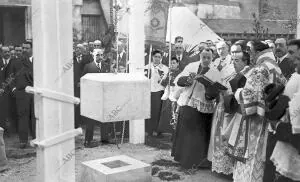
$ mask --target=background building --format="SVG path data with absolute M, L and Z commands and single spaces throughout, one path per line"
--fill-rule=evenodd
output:
M 267 36 L 265 32 L 265 38 L 275 39 L 277 37 L 282 37 L 291 38 L 295 37 L 296 29 L 297 4 L 297 0 L 290 0 L 286 1 L 278 0 L 177 0 L 187 6 L 213 30 L 220 36 L 226 39 L 239 39 L 252 38 L 256 36 L 257 31 L 261 33 L 263 29 L 268 32 Z M 254 25 L 253 12 L 261 24 L 261 29 L 257 30 Z
M 74 39 L 79 40 L 89 41 L 93 41 L 100 38 L 107 30 L 110 23 L 110 0 L 73 0 L 73 21 Z M 32 11 L 31 4 L 31 0 L 0 0 L 0 42 L 7 45 L 14 44 L 19 44 L 23 42 L 27 39 L 32 39 L 32 26 L 31 17 Z
M 210 27 L 215 32 L 220 36 L 226 39 L 232 40 L 252 38 L 257 36 L 257 32 L 263 33 L 265 39 L 274 39 L 277 37 L 282 37 L 291 38 L 295 37 L 296 28 L 297 0 L 290 0 L 286 1 L 278 0 L 178 0 L 176 1 L 187 7 Z M 74 41 L 92 41 L 96 39 L 100 39 L 108 29 L 109 25 L 112 24 L 113 16 L 111 12 L 113 0 L 73 0 L 73 19 Z M 26 39 L 32 39 L 31 6 L 31 0 L 0 0 L 0 42 L 7 44 L 20 44 Z M 255 14 L 260 23 L 260 27 L 255 27 L 253 14 Z

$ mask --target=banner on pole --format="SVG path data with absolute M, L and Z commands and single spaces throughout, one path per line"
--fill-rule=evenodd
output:
M 150 42 L 153 44 L 164 44 L 166 39 L 167 26 L 168 18 L 169 5 L 168 1 L 164 0 L 148 0 L 146 1 L 145 20 L 145 34 L 146 42 Z

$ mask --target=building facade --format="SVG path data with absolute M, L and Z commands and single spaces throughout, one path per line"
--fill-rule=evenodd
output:
M 107 30 L 110 23 L 110 0 L 73 0 L 73 24 L 74 40 L 81 41 L 93 41 L 100 38 Z M 28 39 L 32 39 L 32 15 L 31 0 L 0 0 L 0 43 L 3 43 L 7 45 L 16 45 L 21 44 L 24 40 Z
M 259 19 L 262 26 L 267 32 L 265 39 L 274 39 L 278 37 L 294 38 L 296 33 L 297 0 L 290 0 L 286 1 L 280 0 L 177 0 L 187 6 L 214 31 L 223 38 L 232 40 L 233 39 L 243 39 L 254 38 L 257 32 L 255 30 L 253 13 Z

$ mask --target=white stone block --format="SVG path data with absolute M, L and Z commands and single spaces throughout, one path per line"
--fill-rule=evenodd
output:
M 80 182 L 152 182 L 151 171 L 151 165 L 142 162 L 124 155 L 120 155 L 122 156 L 117 156 L 101 159 L 84 162 L 82 163 L 82 167 L 80 179 Z
M 120 73 L 116 74 L 112 73 L 89 73 L 81 78 L 81 115 L 82 115 L 100 122 L 111 122 L 127 120 L 139 120 L 146 119 L 150 118 L 150 82 L 143 74 L 139 73 Z

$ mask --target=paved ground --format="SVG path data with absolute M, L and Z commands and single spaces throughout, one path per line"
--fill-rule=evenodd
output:
M 134 145 L 126 143 L 118 146 L 119 148 L 115 145 L 110 145 L 100 146 L 96 148 L 90 149 L 83 148 L 82 144 L 83 140 L 82 136 L 76 138 L 76 152 L 75 156 L 76 162 L 76 181 L 79 181 L 81 166 L 81 162 L 95 159 L 108 157 L 122 154 L 123 155 L 127 155 L 150 164 L 151 162 L 152 166 L 153 182 L 166 181 L 174 181 L 197 182 L 231 182 L 230 178 L 222 176 L 212 173 L 208 170 L 182 170 L 178 164 L 171 159 L 170 154 L 170 137 L 166 137 L 159 139 L 152 137 L 147 139 L 147 144 L 151 146 L 141 145 Z M 0 182 L 35 182 L 36 168 L 36 155 L 33 148 L 23 150 L 17 149 L 17 138 L 15 137 L 5 138 L 7 155 L 9 159 L 9 170 L 0 173 Z

